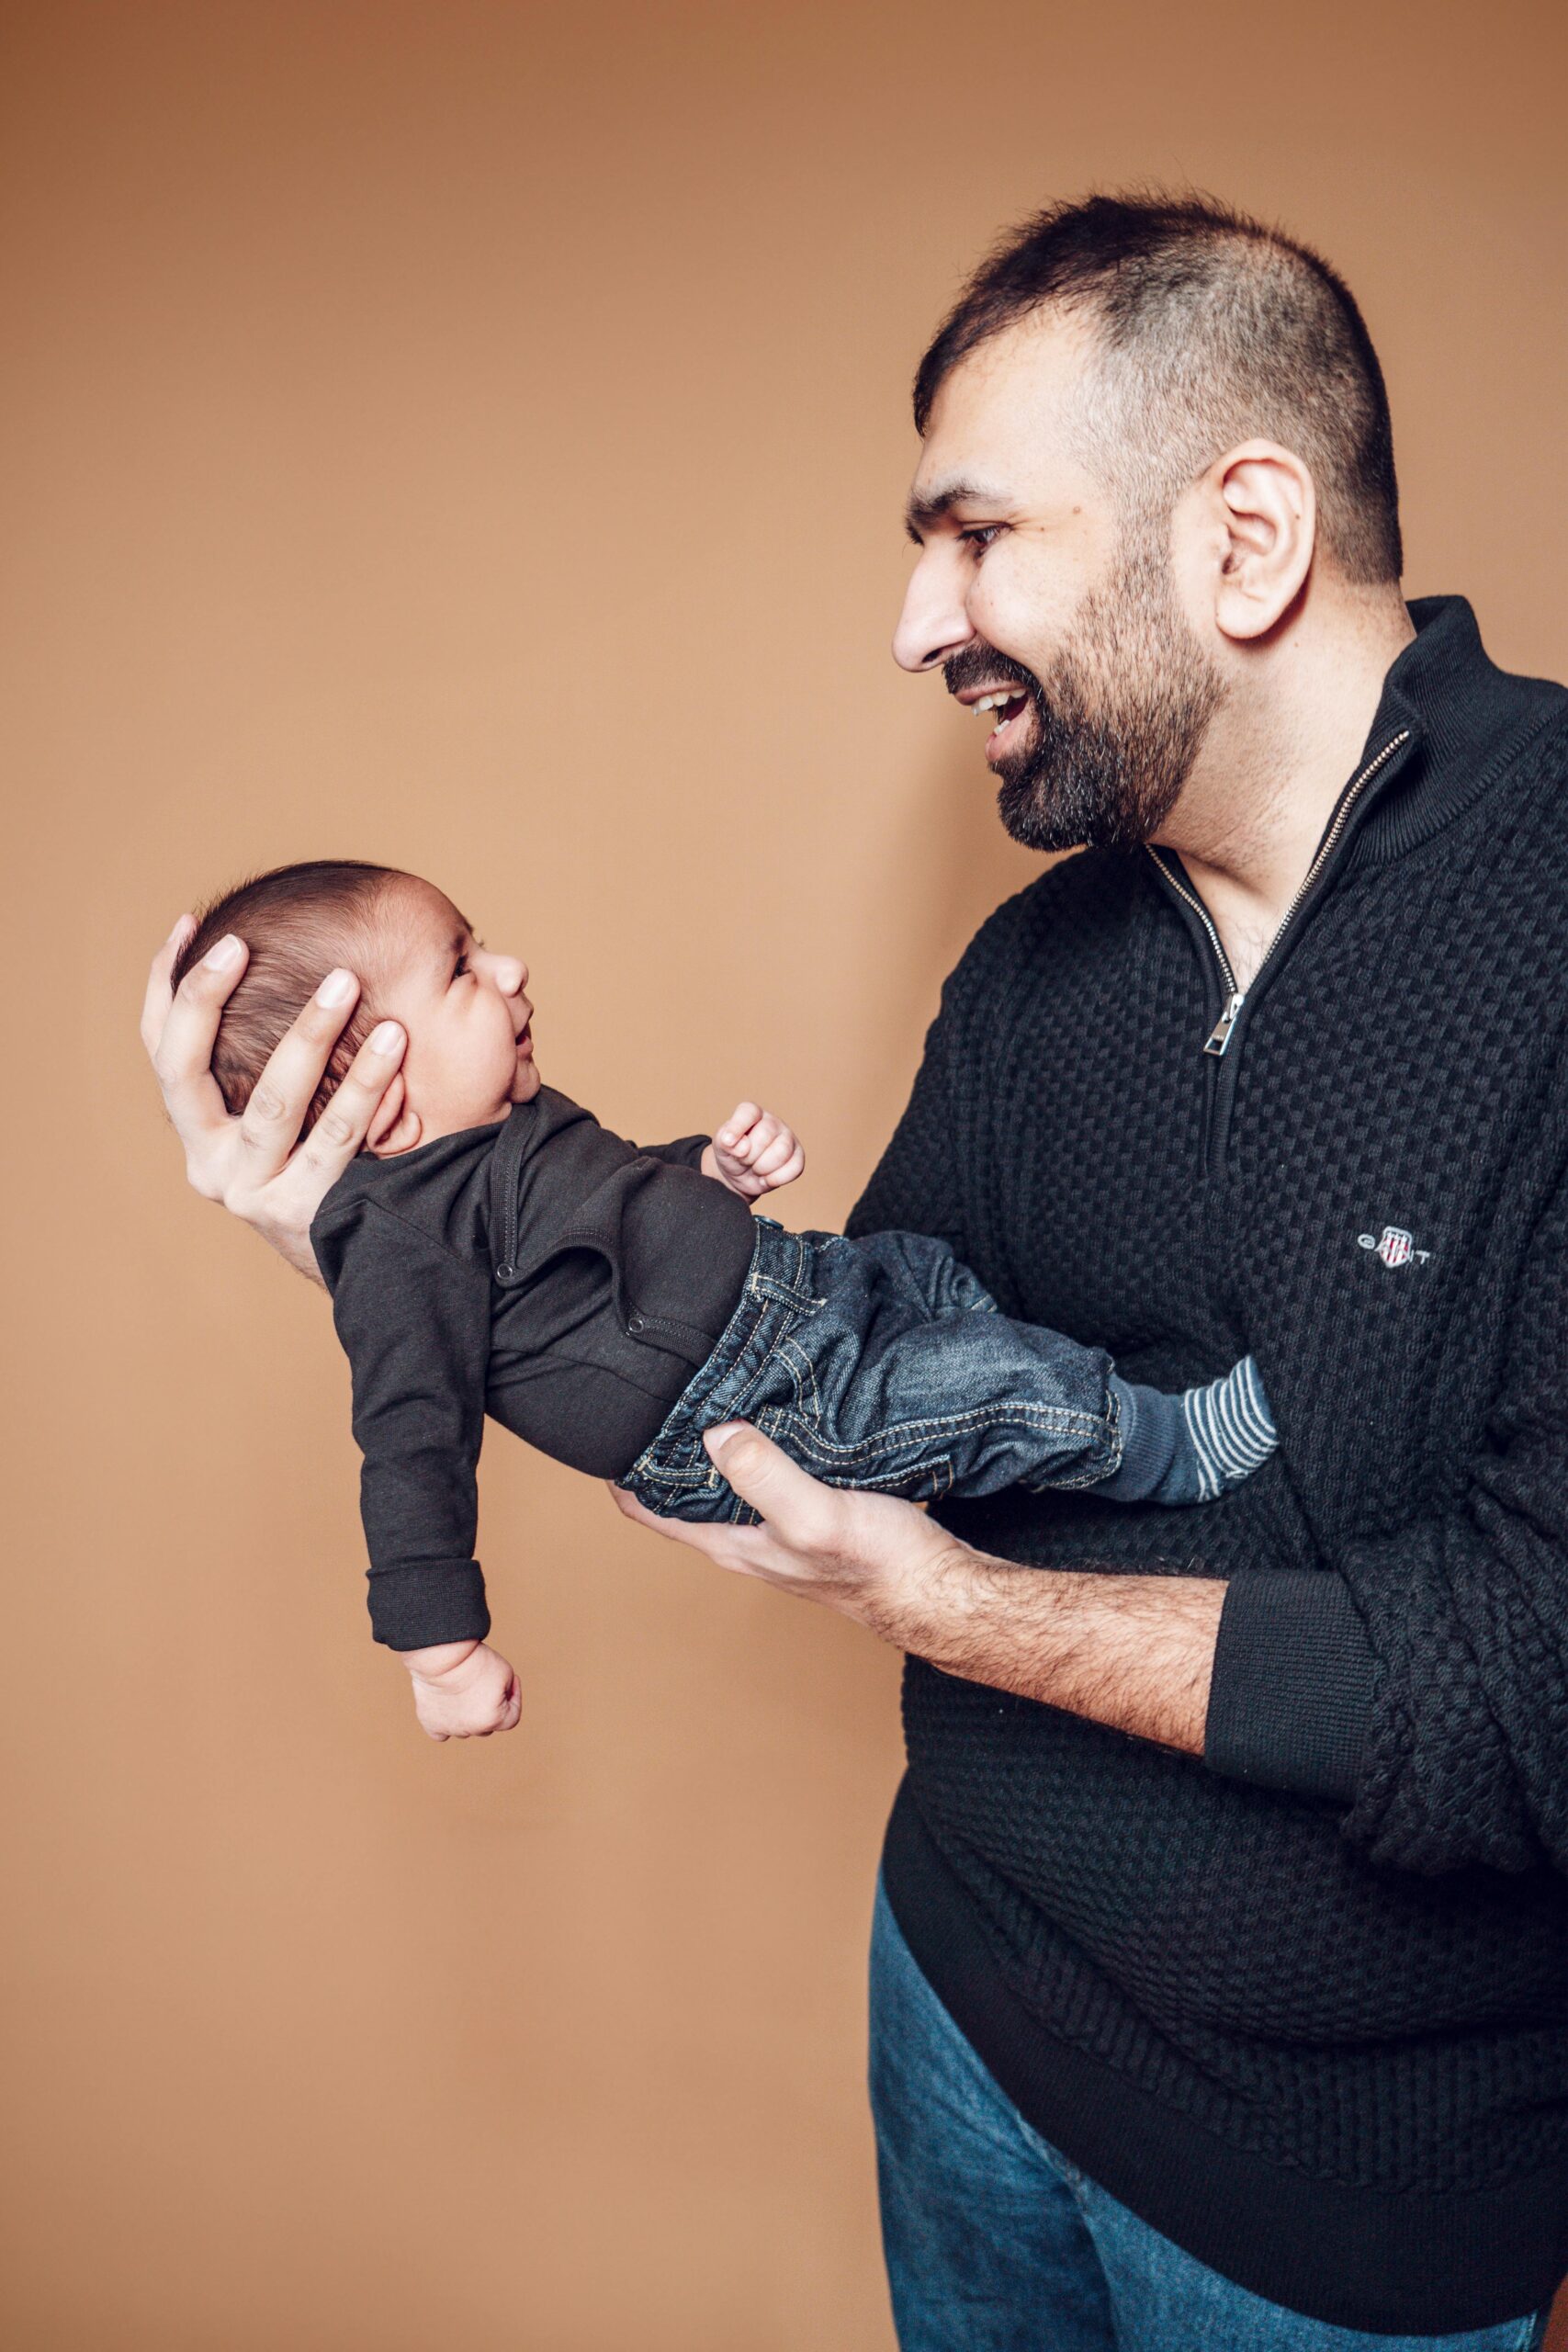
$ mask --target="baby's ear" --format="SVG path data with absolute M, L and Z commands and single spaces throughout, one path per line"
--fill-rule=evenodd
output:
M 401 1069 L 395 1073 L 374 1114 L 367 1136 L 365 1148 L 377 1156 L 395 1156 L 417 1146 L 423 1131 L 420 1117 L 408 1104 Z

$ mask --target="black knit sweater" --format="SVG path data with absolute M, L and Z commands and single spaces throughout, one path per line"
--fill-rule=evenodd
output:
M 1230 1497 L 1196 1511 L 1118 1510 L 1088 1496 L 1025 1496 L 942 1507 L 953 1528 L 987 1551 L 1032 1564 L 1227 1579 L 1202 1761 L 909 1660 L 904 1688 L 908 1764 L 884 1853 L 889 1896 L 919 1963 L 1005 2089 L 1039 2130 L 1122 2201 L 1202 2261 L 1267 2298 L 1348 2328 L 1418 2334 L 1482 2327 L 1544 2303 L 1568 2265 L 1568 694 L 1495 669 L 1461 599 L 1414 605 L 1417 639 L 1399 656 L 1317 875 L 1235 1013 L 1224 1053 L 1204 1052 L 1234 991 L 1201 904 L 1171 853 L 1085 853 L 1060 863 L 989 919 L 946 986 L 909 1107 L 848 1229 L 906 1227 L 946 1235 L 1007 1311 L 1109 1349 L 1127 1377 L 1179 1389 L 1255 1351 L 1280 1430 L 1277 1456 Z

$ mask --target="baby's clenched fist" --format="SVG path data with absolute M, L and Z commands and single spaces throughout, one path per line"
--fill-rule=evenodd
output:
M 718 1130 L 702 1156 L 702 1171 L 718 1180 L 742 1197 L 750 1201 L 795 1181 L 805 1170 L 805 1152 L 793 1130 L 775 1115 L 749 1102 L 743 1102 Z
M 418 1721 L 430 1737 L 436 1740 L 485 1736 L 516 1727 L 521 1713 L 520 1685 L 509 1661 L 484 1643 L 468 1645 L 449 1644 L 401 1655 L 410 1673 Z

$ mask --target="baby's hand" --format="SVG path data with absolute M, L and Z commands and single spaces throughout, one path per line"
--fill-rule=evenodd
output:
M 417 1718 L 428 1736 L 438 1742 L 453 1737 L 484 1736 L 517 1726 L 522 1704 L 517 1676 L 506 1659 L 482 1643 L 464 1645 L 449 1644 L 401 1654 L 411 1674 Z
M 742 1102 L 704 1151 L 701 1163 L 703 1172 L 720 1181 L 743 1198 L 750 1200 L 795 1182 L 805 1170 L 805 1152 L 793 1130 L 776 1117 L 750 1102 Z

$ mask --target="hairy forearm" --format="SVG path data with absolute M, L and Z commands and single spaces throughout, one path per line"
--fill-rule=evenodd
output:
M 1218 1626 L 1226 1588 L 1220 1580 L 1032 1569 L 954 1546 L 936 1562 L 924 1558 L 919 1574 L 879 1586 L 863 1614 L 880 1636 L 955 1676 L 1027 1697 L 1192 1755 L 1201 1757 Z

